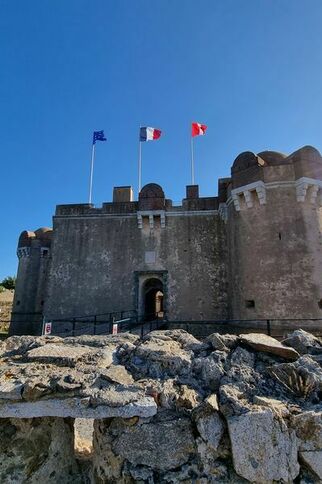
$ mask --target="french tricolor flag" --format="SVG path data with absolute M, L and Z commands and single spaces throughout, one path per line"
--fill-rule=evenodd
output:
M 140 130 L 140 142 L 142 142 L 159 139 L 161 135 L 161 130 L 151 127 L 141 127 Z
M 192 137 L 198 136 L 201 135 L 205 135 L 206 129 L 207 131 L 207 126 L 203 124 L 199 123 L 193 122 L 191 128 L 192 129 L 191 133 Z

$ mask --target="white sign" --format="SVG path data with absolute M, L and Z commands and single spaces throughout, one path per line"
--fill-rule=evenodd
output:
M 116 323 L 114 323 L 112 329 L 112 334 L 117 334 L 118 332 L 118 324 Z
M 45 323 L 44 331 L 44 335 L 50 335 L 52 330 L 52 323 L 50 322 L 46 322 L 48 323 Z

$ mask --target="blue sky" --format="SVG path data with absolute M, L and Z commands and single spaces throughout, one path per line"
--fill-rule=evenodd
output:
M 1 171 L 0 177 L 1 209 L 0 279 L 17 271 L 16 244 L 20 232 L 50 225 L 56 204 L 87 202 L 92 130 L 104 129 L 109 141 L 97 144 L 93 200 L 98 205 L 111 199 L 113 186 L 130 184 L 137 189 L 138 129 L 140 125 L 154 126 L 163 130 L 161 139 L 143 145 L 143 184 L 153 181 L 162 184 L 168 198 L 181 200 L 190 181 L 190 121 L 195 120 L 209 125 L 207 135 L 195 140 L 196 179 L 202 196 L 216 195 L 218 178 L 229 176 L 234 158 L 242 151 L 272 149 L 288 153 L 306 144 L 322 149 L 322 34 L 322 2 L 318 0 L 167 0 L 31 0 L 0 0 L 0 101 Z

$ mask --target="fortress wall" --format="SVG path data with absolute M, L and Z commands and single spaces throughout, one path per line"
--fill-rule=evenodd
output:
M 163 279 L 165 294 L 165 308 L 169 319 L 213 319 L 226 317 L 226 289 L 225 260 L 223 256 L 225 235 L 222 223 L 213 211 L 194 214 L 190 212 L 165 214 L 165 227 L 161 227 L 160 216 L 155 216 L 151 229 L 148 215 L 142 217 L 142 229 L 138 225 L 137 215 L 86 217 L 79 216 L 54 217 L 54 238 L 52 246 L 52 261 L 49 279 L 48 296 L 45 306 L 45 315 L 49 318 L 80 316 L 88 314 L 134 309 L 139 306 L 140 285 L 144 279 L 155 276 Z

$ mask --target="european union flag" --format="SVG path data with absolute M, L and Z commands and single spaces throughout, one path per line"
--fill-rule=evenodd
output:
M 94 131 L 93 136 L 93 146 L 96 142 L 97 141 L 106 141 L 105 135 L 103 130 L 99 131 Z

